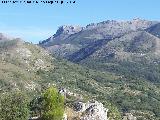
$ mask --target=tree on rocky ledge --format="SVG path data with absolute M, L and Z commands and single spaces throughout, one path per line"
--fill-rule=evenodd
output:
M 45 120 L 62 120 L 64 112 L 64 97 L 60 94 L 59 94 L 57 89 L 53 87 L 52 87 L 47 90 L 46 91 L 43 95 L 43 105 L 42 109 L 43 107 L 42 119 Z

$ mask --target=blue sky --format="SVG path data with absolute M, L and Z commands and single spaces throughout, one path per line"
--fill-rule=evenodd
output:
M 143 19 L 156 20 L 160 20 L 160 15 L 159 13 L 160 9 L 159 4 L 160 6 L 160 0 L 76 0 L 76 4 L 51 4 L 53 5 L 45 4 L 26 4 L 28 5 L 22 4 L 4 4 L 0 3 L 0 32 L 5 33 L 11 36 L 20 37 L 26 41 L 37 43 L 42 40 L 46 39 L 55 33 L 58 27 L 58 26 L 65 25 L 79 25 L 84 26 L 90 23 L 94 23 L 112 19 L 117 20 L 130 20 L 138 17 Z M 64 0 L 65 2 L 68 0 Z

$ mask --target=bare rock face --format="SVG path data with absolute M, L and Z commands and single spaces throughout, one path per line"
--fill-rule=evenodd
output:
M 44 47 L 52 46 L 50 45 L 53 44 L 56 40 L 56 43 L 59 43 L 60 45 L 61 41 L 63 41 L 71 35 L 75 34 L 83 30 L 83 27 L 78 26 L 74 26 L 70 25 L 71 26 L 64 25 L 62 26 L 60 26 L 55 34 L 46 40 L 40 42 L 39 44 Z
M 70 35 L 75 34 L 81 31 L 83 28 L 79 26 L 75 26 L 69 25 L 71 26 L 63 25 L 65 26 L 60 26 L 56 33 L 57 34 L 55 34 L 50 38 L 48 38 L 52 41 L 53 40 L 60 40 L 60 41 L 64 40 L 70 36 Z
M 54 36 L 56 36 L 62 34 L 68 34 L 69 35 L 74 34 L 80 32 L 83 28 L 79 26 L 69 26 L 65 25 L 60 27 L 59 28 Z
M 78 112 L 82 113 L 81 118 L 80 116 L 80 120 L 108 120 L 107 115 L 108 109 L 104 108 L 103 104 L 96 101 L 90 101 L 86 103 L 80 102 L 75 103 L 75 110 Z

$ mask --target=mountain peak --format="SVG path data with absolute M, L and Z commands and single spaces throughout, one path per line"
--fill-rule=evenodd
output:
M 133 21 L 147 21 L 147 20 L 139 18 L 138 16 L 137 18 L 133 18 L 132 22 Z
M 58 36 L 56 35 L 65 34 L 70 34 L 68 35 L 74 34 L 80 32 L 83 28 L 79 26 L 67 25 L 62 25 L 64 26 L 60 26 L 55 35 Z

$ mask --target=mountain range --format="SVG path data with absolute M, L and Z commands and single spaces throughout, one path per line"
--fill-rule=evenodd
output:
M 104 41 L 109 41 L 116 38 L 119 38 L 124 35 L 133 32 L 137 31 L 144 30 L 158 23 L 159 22 L 153 21 L 142 20 L 138 18 L 130 21 L 116 21 L 112 20 L 110 21 L 106 21 L 99 23 L 95 24 L 95 23 L 90 24 L 85 27 L 73 26 L 62 26 L 57 30 L 56 34 L 55 34 L 46 40 L 43 41 L 39 44 L 43 47 L 54 53 L 58 56 L 67 57 L 67 56 L 72 54 L 87 46 L 88 45 L 94 44 L 94 42 L 104 39 L 106 40 Z
M 58 87 L 62 87 L 81 95 L 86 99 L 94 99 L 103 103 L 109 110 L 109 118 L 112 120 L 119 120 L 121 115 L 123 117 L 125 113 L 130 113 L 135 116 L 139 120 L 160 120 L 160 58 L 160 22 L 144 20 L 137 18 L 130 21 L 120 21 L 110 20 L 98 23 L 94 23 L 90 24 L 85 27 L 75 26 L 70 25 L 70 26 L 65 25 L 60 27 L 54 35 L 36 45 L 26 42 L 19 38 L 8 37 L 2 33 L 0 35 L 0 95 L 7 91 L 18 90 L 27 92 L 29 96 L 33 97 L 35 93 L 39 94 L 44 87 L 51 85 L 57 85 Z

